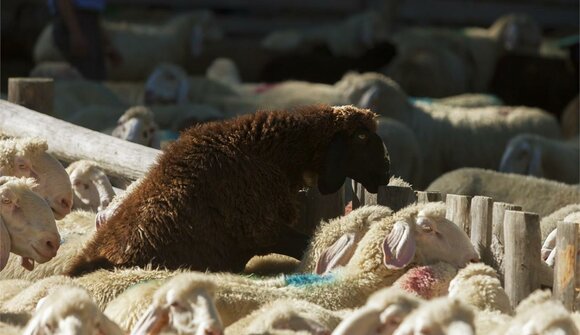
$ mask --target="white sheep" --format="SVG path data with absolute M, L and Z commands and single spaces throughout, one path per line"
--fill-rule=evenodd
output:
M 446 295 L 449 283 L 457 272 L 456 268 L 444 262 L 440 262 L 432 265 L 420 266 L 409 269 L 406 273 L 397 280 L 392 286 L 378 290 L 369 297 L 365 305 L 346 315 L 340 325 L 334 330 L 333 335 L 347 335 L 356 331 L 362 335 L 372 335 L 376 334 L 391 335 L 398 327 L 408 314 L 420 306 L 424 299 L 430 299 Z
M 464 335 L 475 334 L 474 311 L 467 305 L 457 299 L 445 297 L 441 297 L 426 302 L 422 304 L 403 320 L 400 326 L 394 331 L 393 335 L 416 335 L 425 334 L 442 335 L 446 334 L 451 335 Z
M 346 215 L 329 220 L 322 220 L 313 233 L 308 246 L 300 261 L 286 255 L 273 254 L 253 257 L 246 265 L 244 273 L 248 274 L 267 275 L 298 272 L 323 274 L 348 263 L 360 241 L 372 224 L 392 215 L 393 211 L 386 206 L 373 205 L 359 207 Z
M 132 330 L 132 334 L 141 334 L 158 332 L 168 326 L 179 333 L 200 334 L 211 334 L 223 331 L 223 325 L 218 312 L 213 302 L 213 298 L 217 285 L 213 283 L 210 278 L 203 280 L 203 286 L 199 287 L 192 287 L 188 282 L 193 278 L 187 274 L 178 275 L 169 281 L 175 285 L 164 285 L 154 292 L 153 300 L 150 306 L 135 325 Z
M 69 175 L 74 194 L 73 199 L 73 209 L 79 209 L 97 211 L 105 209 L 113 199 L 115 195 L 113 188 L 106 174 L 95 162 L 88 160 L 78 160 L 67 166 L 66 170 Z
M 52 209 L 56 219 L 61 219 L 71 211 L 73 194 L 69 177 L 61 163 L 55 158 L 47 152 L 48 145 L 46 140 L 38 138 L 10 138 L 0 140 L 0 176 L 9 176 L 34 178 L 37 184 L 34 190 L 36 192 L 46 200 Z
M 569 102 L 562 113 L 560 117 L 561 124 L 563 137 L 566 139 L 575 139 L 575 143 L 579 143 L 577 138 L 580 133 L 580 101 L 577 95 L 573 100 Z
M 10 299 L 17 294 L 32 284 L 32 282 L 28 280 L 20 279 L 5 279 L 0 281 L 0 306 L 4 305 L 4 302 Z
M 18 259 L 14 258 L 9 259 L 3 271 L 0 271 L 0 279 L 22 279 L 34 281 L 50 276 L 63 274 L 73 257 L 80 253 L 83 247 L 95 231 L 95 213 L 91 211 L 74 210 L 62 220 L 56 221 L 56 226 L 60 235 L 59 240 L 60 246 L 57 255 L 48 261 L 37 265 L 32 269 L 23 269 Z
M 391 162 L 390 169 L 391 175 L 399 177 L 413 185 L 421 182 L 421 176 L 423 168 L 422 161 L 421 149 L 416 137 L 412 130 L 404 124 L 396 120 L 385 117 L 379 117 L 377 120 L 377 135 L 379 135 L 387 148 Z
M 496 311 L 507 314 L 512 314 L 512 308 L 508 297 L 499 280 L 497 272 L 492 268 L 482 263 L 468 264 L 465 268 L 459 270 L 458 274 L 451 282 L 449 286 L 449 297 L 458 299 L 465 303 L 475 307 L 481 310 Z
M 74 80 L 83 79 L 82 74 L 75 68 L 67 62 L 42 62 L 37 64 L 30 72 L 29 77 L 35 77 L 52 78 L 55 80 Z
M 563 221 L 567 216 L 576 212 L 580 212 L 580 202 L 567 205 L 557 209 L 542 218 L 540 222 L 541 233 L 541 237 L 542 241 L 546 241 L 548 236 L 554 231 L 557 227 L 558 222 Z
M 38 186 L 32 178 L 21 178 L 2 176 L 0 182 L 0 271 L 6 267 L 11 253 L 21 256 L 21 265 L 28 270 L 33 270 L 35 261 L 43 264 L 55 257 L 60 245 L 60 238 L 51 209 L 42 197 L 33 191 Z
M 323 274 L 348 263 L 361 240 L 368 231 L 372 224 L 391 216 L 393 212 L 389 207 L 376 205 L 374 206 L 364 206 L 354 210 L 344 217 L 340 217 L 327 221 L 322 221 L 317 227 L 302 258 L 297 272 Z
M 103 22 L 103 28 L 110 37 L 111 41 L 117 48 L 123 59 L 128 60 L 119 66 L 111 67 L 108 71 L 108 77 L 112 80 L 143 80 L 148 73 L 160 62 L 172 62 L 185 66 L 197 55 L 202 51 L 204 42 L 219 40 L 222 35 L 221 29 L 217 26 L 211 11 L 193 11 L 175 16 L 163 24 L 140 24 L 124 22 Z M 52 37 L 52 24 L 48 24 L 39 36 L 33 51 L 33 55 L 36 63 L 44 61 L 62 61 L 63 57 L 54 43 Z
M 80 288 L 72 286 L 61 286 L 48 295 L 39 302 L 35 312 L 22 334 L 28 335 L 39 334 L 92 334 L 115 335 L 122 335 L 123 333 L 117 325 L 111 321 L 101 312 L 87 292 Z
M 415 96 L 442 97 L 469 92 L 486 92 L 494 72 L 496 62 L 502 55 L 508 52 L 520 52 L 537 53 L 541 42 L 541 31 L 537 23 L 530 16 L 520 15 L 507 15 L 500 18 L 487 29 L 477 28 L 468 28 L 461 30 L 444 29 L 431 27 L 427 28 L 415 28 L 405 29 L 395 34 L 392 39 L 397 46 L 398 54 L 387 66 L 385 73 L 394 79 L 409 93 Z
M 478 257 L 466 234 L 456 225 L 444 217 L 445 206 L 442 202 L 407 207 L 394 215 L 373 224 L 360 242 L 348 264 L 326 275 L 294 275 L 259 281 L 233 275 L 193 273 L 184 274 L 189 290 L 202 288 L 209 282 L 217 287 L 215 296 L 216 306 L 225 327 L 268 302 L 280 298 L 295 298 L 309 301 L 331 310 L 337 310 L 356 307 L 362 305 L 370 294 L 380 288 L 391 284 L 404 273 L 409 264 L 425 264 L 434 263 L 442 259 L 456 267 L 464 266 L 468 262 Z M 154 311 L 141 322 L 154 325 L 157 319 L 168 316 L 162 306 L 154 303 Z M 159 289 L 168 291 L 179 276 L 175 276 Z M 125 303 L 126 308 L 132 309 L 130 313 L 141 315 L 143 311 L 136 310 L 129 304 Z M 146 300 L 144 295 L 132 294 Z M 453 250 L 449 249 L 450 244 L 454 246 Z
M 571 185 L 534 177 L 503 173 L 495 171 L 475 168 L 462 168 L 444 174 L 434 181 L 427 187 L 426 191 L 436 191 L 446 194 L 457 194 L 473 196 L 478 195 L 491 197 L 497 202 L 505 202 L 521 206 L 523 210 L 538 213 L 540 217 L 545 216 L 566 205 L 580 202 L 580 188 L 576 185 Z
M 554 267 L 556 262 L 557 248 L 556 244 L 557 240 L 557 227 L 547 236 L 542 246 L 542 257 L 550 267 Z M 580 223 L 580 211 L 569 214 L 561 221 L 575 223 Z M 580 245 L 580 231 L 577 235 L 577 245 Z M 579 250 L 576 257 L 577 259 L 577 264 L 580 260 L 580 250 Z M 577 279 L 577 283 L 580 284 L 580 279 Z
M 505 145 L 515 135 L 524 132 L 538 134 L 550 138 L 556 138 L 561 135 L 558 123 L 554 116 L 540 109 L 521 107 L 494 106 L 467 110 L 434 104 L 412 104 L 396 82 L 378 73 L 348 73 L 335 86 L 347 95 L 350 101 L 362 108 L 368 108 L 379 114 L 402 122 L 411 128 L 415 134 L 421 148 L 423 169 L 422 180 L 416 187 L 422 189 L 444 172 L 467 166 L 496 169 L 499 164 Z
M 580 174 L 580 149 L 577 143 L 572 143 L 543 137 L 538 135 L 526 134 L 521 134 L 512 138 L 507 144 L 499 166 L 499 172 L 524 174 L 558 181 L 570 184 L 575 184 L 579 182 Z
M 117 95 L 102 83 L 83 79 L 76 80 L 59 80 L 54 82 L 54 107 L 53 116 L 73 123 L 81 126 L 96 130 L 104 128 L 119 117 L 128 106 Z
M 313 303 L 307 301 L 294 299 L 279 299 L 264 305 L 258 309 L 232 324 L 225 329 L 225 335 L 249 334 L 273 334 L 286 335 L 315 334 L 320 335 L 329 334 L 331 330 L 335 328 L 341 320 L 341 313 L 327 310 Z
M 242 81 L 239 72 L 235 63 L 231 59 L 223 57 L 215 59 L 208 67 L 206 71 L 206 77 L 213 80 L 220 82 L 227 85 L 234 86 L 240 85 Z
M 479 107 L 498 106 L 504 105 L 503 101 L 498 97 L 494 95 L 478 93 L 466 93 L 462 94 L 436 99 L 424 97 L 415 97 L 410 99 L 414 103 L 440 104 L 452 107 L 477 108 Z
M 145 83 L 145 104 L 150 105 L 193 104 L 200 104 L 213 103 L 228 96 L 237 96 L 238 94 L 235 89 L 218 81 L 210 79 L 206 77 L 189 77 L 186 70 L 176 64 L 168 63 L 160 63 L 152 70 Z
M 517 310 L 516 314 L 510 322 L 499 326 L 491 334 L 513 335 L 520 334 L 565 334 L 578 335 L 579 331 L 575 324 L 570 312 L 563 306 L 561 302 L 549 299 L 538 304 L 531 305 L 524 309 Z
M 389 31 L 389 22 L 376 11 L 368 11 L 366 12 L 358 13 L 337 24 L 331 24 L 312 28 L 308 31 L 287 30 L 285 31 L 275 31 L 266 36 L 261 43 L 262 47 L 268 50 L 283 51 L 288 51 L 316 46 L 326 46 L 333 55 L 353 57 L 359 56 L 366 50 L 372 47 L 376 44 L 387 40 Z
M 25 313 L 32 314 L 40 300 L 57 289 L 62 286 L 76 286 L 72 278 L 65 276 L 51 276 L 35 282 L 15 295 L 1 306 L 2 311 L 10 313 Z
M 160 148 L 160 131 L 159 127 L 155 121 L 155 117 L 152 111 L 148 108 L 144 106 L 133 106 L 126 111 L 119 119 L 116 126 L 111 133 L 112 136 L 135 143 L 155 148 Z

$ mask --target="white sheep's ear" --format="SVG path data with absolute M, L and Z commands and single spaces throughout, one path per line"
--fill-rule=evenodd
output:
M 354 253 L 355 247 L 355 235 L 352 233 L 348 233 L 343 235 L 334 243 L 321 254 L 317 261 L 315 271 L 316 274 L 325 274 L 338 267 L 346 265 Z
M 527 174 L 533 176 L 539 177 L 543 177 L 542 160 L 542 153 L 540 148 L 539 147 L 535 147 L 532 151 L 532 157 L 530 161 L 528 172 Z
M 32 166 L 32 162 L 28 158 L 21 156 L 16 156 L 14 160 L 14 173 L 16 177 L 29 177 L 38 180 L 38 176 L 36 172 L 34 170 Z
M 6 227 L 3 220 L 0 217 L 0 272 L 6 266 L 8 259 L 10 255 L 11 245 L 11 241 L 10 236 Z
M 412 232 L 412 228 L 409 223 L 402 221 L 397 221 L 394 225 L 389 234 L 384 238 L 383 245 L 384 265 L 389 269 L 400 269 L 405 267 L 413 260 L 416 248 L 416 242 Z
M 169 316 L 168 309 L 160 308 L 150 304 L 150 306 L 137 322 L 132 330 L 131 335 L 141 335 L 146 334 L 150 335 L 157 334 L 163 330 L 169 323 Z
M 557 240 L 557 228 L 555 228 L 546 238 L 542 246 L 541 251 L 541 255 L 543 260 L 546 261 L 550 254 L 553 249 L 555 248 Z

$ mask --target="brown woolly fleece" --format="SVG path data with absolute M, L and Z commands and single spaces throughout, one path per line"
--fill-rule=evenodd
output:
M 324 106 L 310 106 L 294 111 L 262 111 L 221 122 L 213 122 L 192 127 L 183 132 L 178 140 L 171 144 L 133 192 L 127 196 L 104 226 L 97 231 L 82 253 L 74 259 L 67 273 L 75 276 L 101 268 L 140 266 L 150 264 L 171 269 L 184 268 L 203 271 L 241 271 L 248 260 L 255 255 L 275 252 L 290 255 L 302 252 L 305 245 L 299 245 L 300 234 L 292 228 L 298 220 L 298 191 L 306 185 L 304 175 L 319 177 L 318 183 L 328 169 L 328 152 L 338 137 L 347 138 L 347 148 L 340 147 L 341 151 L 355 152 L 345 160 L 358 160 L 358 166 L 348 166 L 344 169 L 350 178 L 366 180 L 371 189 L 388 183 L 388 157 L 381 142 L 380 150 L 374 142 L 376 126 L 374 113 L 351 106 L 334 107 Z M 350 146 L 351 141 L 369 140 L 362 147 Z M 361 132 L 369 136 L 360 136 Z

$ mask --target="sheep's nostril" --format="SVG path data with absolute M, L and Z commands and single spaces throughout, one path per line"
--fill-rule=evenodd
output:
M 45 245 L 47 249 L 48 252 L 53 256 L 55 256 L 60 246 L 60 239 L 55 237 L 54 238 L 50 238 L 46 240 Z
M 70 212 L 70 211 L 72 207 L 72 201 L 68 200 L 70 199 L 62 198 L 60 201 L 60 206 L 66 211 Z

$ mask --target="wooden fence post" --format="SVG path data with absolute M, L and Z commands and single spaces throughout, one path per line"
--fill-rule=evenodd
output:
M 557 228 L 556 259 L 554 275 L 553 294 L 554 298 L 560 300 L 568 310 L 573 311 L 576 295 L 575 287 L 580 268 L 580 264 L 577 264 L 577 252 L 580 247 L 578 244 L 578 235 L 580 228 L 580 223 L 564 222 L 558 222 Z
M 432 191 L 416 191 L 417 202 L 419 203 L 423 203 L 434 202 L 442 201 L 443 198 L 441 193 L 440 192 Z
M 533 291 L 539 288 L 539 277 L 537 272 L 541 258 L 540 254 L 541 244 L 541 237 L 539 219 L 539 215 L 534 213 L 506 210 L 504 220 L 504 238 L 505 244 L 504 263 L 505 265 L 504 286 L 511 303 L 514 308 Z
M 321 220 L 328 220 L 339 216 L 344 215 L 344 185 L 336 193 L 325 195 L 320 194 L 319 190 L 315 187 L 310 188 L 306 191 L 299 192 L 299 196 L 301 203 L 300 220 L 299 218 L 297 230 L 306 234 L 312 235 L 315 229 L 319 224 Z
M 471 222 L 471 241 L 479 254 L 481 259 L 484 263 L 489 264 L 492 258 L 491 251 L 492 222 L 493 204 L 493 199 L 489 197 L 479 196 L 474 196 L 471 202 L 470 216 Z
M 470 232 L 470 219 L 469 215 L 470 211 L 470 197 L 468 196 L 451 194 L 447 194 L 446 201 L 446 218 L 461 227 L 469 236 Z
M 387 206 L 393 210 L 393 211 L 397 211 L 415 202 L 416 202 L 416 198 L 415 193 L 413 189 L 409 187 L 399 186 L 380 186 L 378 192 L 376 196 L 377 200 L 377 204 Z
M 491 250 L 492 258 L 488 264 L 494 268 L 498 273 L 500 280 L 503 285 L 504 275 L 504 267 L 503 263 L 504 257 L 504 219 L 505 211 L 510 210 L 518 211 L 522 209 L 521 206 L 500 202 L 496 202 L 493 204 L 492 225 Z
M 53 115 L 54 93 L 53 79 L 49 78 L 8 78 L 8 101 L 39 112 L 44 114 Z

